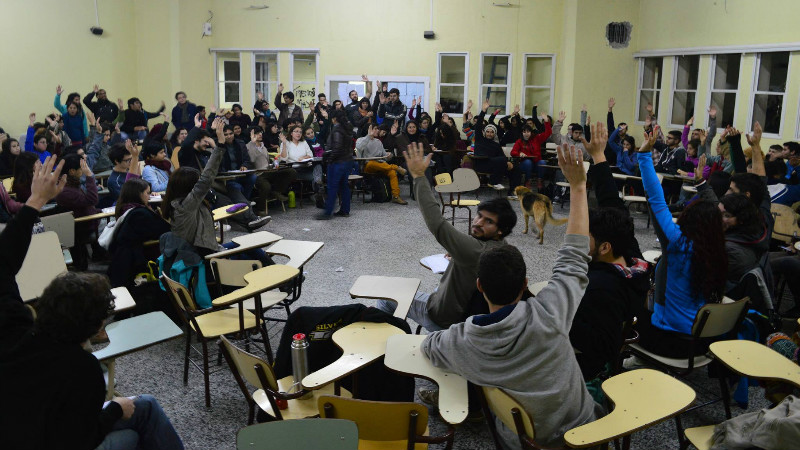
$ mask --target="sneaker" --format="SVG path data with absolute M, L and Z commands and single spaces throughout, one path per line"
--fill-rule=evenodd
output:
M 499 191 L 507 189 L 501 184 L 497 184 L 495 185 L 490 185 L 488 186 L 494 189 Z
M 314 218 L 316 220 L 328 220 L 332 219 L 332 215 L 330 215 L 323 213 L 319 213 L 321 214 L 317 214 Z
M 261 227 L 267 224 L 271 221 L 271 216 L 261 216 L 254 220 L 249 222 L 247 226 L 251 231 Z
M 508 200 L 518 200 L 518 196 L 513 194 L 509 195 L 507 197 Z
M 351 215 L 348 213 L 340 210 L 333 214 L 336 216 L 343 217 L 348 217 Z
M 398 196 L 392 198 L 391 202 L 394 203 L 402 205 L 406 205 L 409 203 Z
M 429 407 L 438 408 L 439 393 L 438 389 L 428 389 L 420 388 L 416 391 L 421 401 Z
M 624 360 L 622 365 L 624 369 L 629 371 L 644 368 L 648 368 L 650 367 L 647 362 L 641 359 L 636 356 L 631 356 Z

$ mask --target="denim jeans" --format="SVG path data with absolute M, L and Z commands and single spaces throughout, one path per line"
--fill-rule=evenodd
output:
M 112 430 L 97 448 L 99 450 L 135 450 L 141 448 L 159 450 L 180 450 L 184 448 L 183 443 L 163 410 L 155 398 L 149 395 L 140 395 L 134 401 L 135 409 L 131 418 L 127 420 L 118 420 L 114 425 Z
M 248 175 L 233 179 L 226 182 L 226 187 L 228 191 L 232 190 L 236 190 L 242 193 L 246 199 L 251 199 L 253 190 L 257 176 L 253 174 Z
M 444 329 L 434 322 L 429 316 L 427 310 L 427 303 L 431 293 L 417 292 L 411 304 L 407 317 L 413 320 L 430 332 L 442 330 Z M 393 301 L 383 300 L 379 300 L 376 307 L 381 310 L 393 315 L 397 307 L 397 303 Z
M 534 161 L 528 158 L 524 158 L 519 165 L 520 169 L 525 176 L 526 182 L 531 180 L 533 171 Z M 541 166 L 546 165 L 546 161 L 542 160 L 536 163 L 537 176 L 541 181 L 544 177 L 545 168 Z
M 336 204 L 337 196 L 341 196 L 341 205 L 340 212 L 349 214 L 350 210 L 350 200 L 351 195 L 348 178 L 353 167 L 353 162 L 349 162 L 328 163 L 327 172 L 327 198 L 325 206 L 325 215 L 331 215 Z

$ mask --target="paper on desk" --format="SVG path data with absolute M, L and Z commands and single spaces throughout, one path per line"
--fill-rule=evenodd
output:
M 102 211 L 104 213 L 113 213 L 115 212 L 115 208 L 114 206 L 110 206 L 110 207 L 103 208 Z
M 444 273 L 448 266 L 450 261 L 446 259 L 444 254 L 436 254 L 434 255 L 428 256 L 421 259 L 420 262 L 422 265 L 428 267 L 432 272 L 437 274 Z

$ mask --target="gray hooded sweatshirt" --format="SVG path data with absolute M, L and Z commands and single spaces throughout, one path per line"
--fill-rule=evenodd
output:
M 575 314 L 588 282 L 589 237 L 581 235 L 567 235 L 557 257 L 550 282 L 537 296 L 519 302 L 505 318 L 485 326 L 474 324 L 475 315 L 463 323 L 452 325 L 449 329 L 432 333 L 423 342 L 422 349 L 433 365 L 459 374 L 476 385 L 502 388 L 522 405 L 533 418 L 536 442 L 545 447 L 564 446 L 563 437 L 566 431 L 601 417 L 604 409 L 593 400 L 586 388 L 569 339 L 569 332 Z M 520 449 L 519 441 L 514 432 L 496 420 L 498 431 L 507 448 Z

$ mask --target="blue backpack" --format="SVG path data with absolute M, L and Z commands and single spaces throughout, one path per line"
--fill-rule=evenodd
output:
M 206 281 L 205 267 L 202 262 L 191 266 L 186 266 L 182 259 L 173 263 L 169 270 L 169 278 L 184 285 L 193 295 L 195 303 L 202 309 L 210 308 L 212 305 L 212 301 Z M 159 273 L 164 273 L 164 257 L 162 254 L 158 259 Z M 159 285 L 164 292 L 167 289 L 159 279 Z

